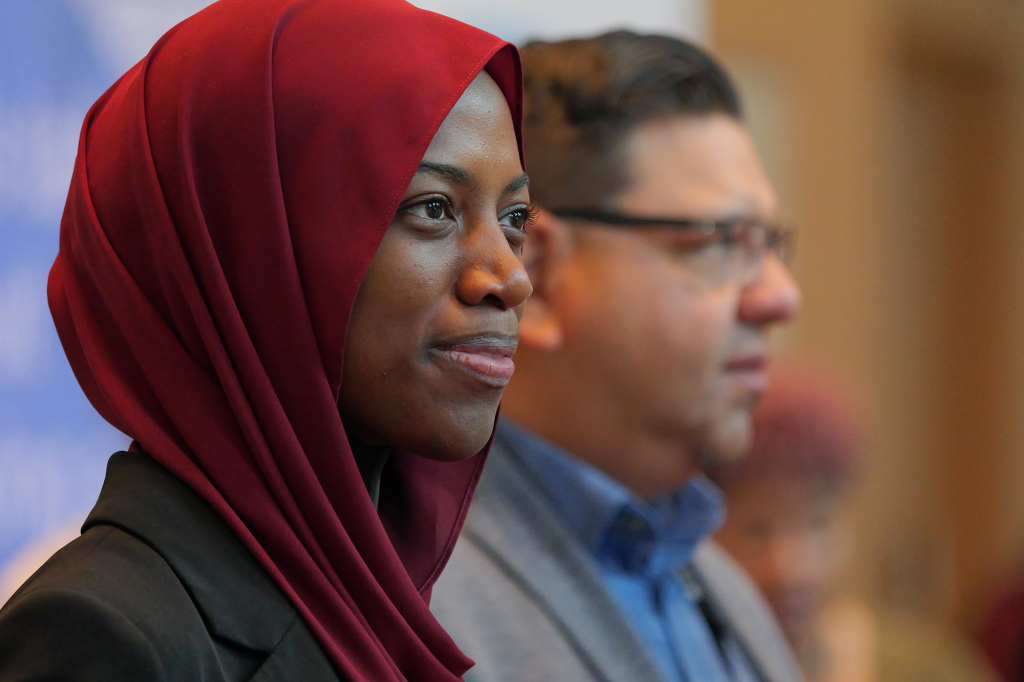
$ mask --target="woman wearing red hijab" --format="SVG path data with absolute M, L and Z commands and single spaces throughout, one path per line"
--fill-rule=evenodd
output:
M 529 203 L 519 144 L 520 68 L 514 48 L 491 35 L 396 0 L 222 0 L 172 30 L 94 106 L 86 120 L 49 285 L 51 311 L 75 374 L 98 412 L 135 440 L 130 452 L 112 456 L 103 491 L 81 535 L 32 577 L 0 611 L 0 680 L 341 680 L 360 682 L 457 680 L 471 664 L 428 612 L 429 590 L 451 551 L 483 462 L 503 387 L 511 374 L 519 317 L 531 289 L 521 261 Z

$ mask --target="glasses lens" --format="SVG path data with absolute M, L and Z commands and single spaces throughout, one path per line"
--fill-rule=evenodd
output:
M 737 221 L 708 222 L 714 229 L 670 230 L 659 230 L 666 240 L 670 250 L 688 269 L 710 286 L 717 286 L 730 282 L 738 282 L 745 285 L 758 279 L 767 253 L 774 250 L 774 234 L 768 225 L 752 220 L 735 220 Z
M 772 254 L 788 267 L 792 259 L 794 236 L 792 230 L 771 224 L 752 221 L 736 225 L 736 250 L 743 253 L 741 263 L 733 273 L 735 279 L 745 284 L 755 281 L 761 275 L 767 255 Z
M 569 219 L 574 226 L 593 228 L 620 229 L 624 227 L 635 234 L 651 240 L 708 285 L 716 286 L 729 282 L 736 282 L 746 285 L 757 280 L 763 270 L 765 259 L 770 252 L 788 266 L 792 256 L 794 236 L 791 230 L 754 219 L 740 219 L 723 221 L 680 219 L 676 220 L 654 219 L 648 224 L 645 219 L 629 216 L 603 215 L 594 218 L 589 211 L 561 211 L 562 217 Z
M 781 262 L 787 266 L 791 266 L 795 250 L 796 235 L 792 229 L 775 226 L 772 226 L 768 232 L 768 248 Z
M 688 270 L 704 281 L 716 285 L 727 280 L 737 267 L 737 257 L 740 251 L 735 244 L 724 239 L 722 234 L 716 233 L 709 234 L 693 231 L 670 230 L 661 232 L 659 239 L 670 254 Z

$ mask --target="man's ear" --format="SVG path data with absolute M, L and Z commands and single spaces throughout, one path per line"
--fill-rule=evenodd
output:
M 520 342 L 540 352 L 553 352 L 561 347 L 563 340 L 562 324 L 556 313 L 554 303 L 565 267 L 572 253 L 572 238 L 567 225 L 545 209 L 539 209 L 535 219 L 527 228 L 528 238 L 524 247 L 524 262 L 533 287 L 533 291 L 520 322 Z

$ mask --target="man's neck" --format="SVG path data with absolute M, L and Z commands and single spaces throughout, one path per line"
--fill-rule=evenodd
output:
M 652 500 L 681 488 L 699 469 L 683 439 L 663 436 L 646 432 L 641 424 L 630 423 L 623 413 L 613 408 L 596 405 L 594 400 L 575 400 L 568 396 L 561 397 L 546 393 L 544 400 L 530 399 L 541 393 L 512 390 L 506 392 L 502 407 L 502 415 L 589 463 L 617 480 L 643 499 Z

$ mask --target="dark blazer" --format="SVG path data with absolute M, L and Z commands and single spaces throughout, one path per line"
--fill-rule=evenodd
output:
M 311 682 L 337 682 L 339 678 L 297 612 L 227 525 L 201 497 L 146 455 L 121 452 L 112 456 L 98 503 L 85 523 L 84 534 L 57 553 L 0 610 L 0 682 L 55 680 L 74 682 L 110 681 L 212 682 L 300 680 Z

